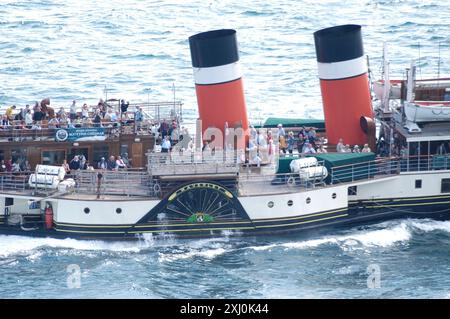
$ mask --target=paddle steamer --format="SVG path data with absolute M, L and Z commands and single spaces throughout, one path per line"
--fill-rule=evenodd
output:
M 449 155 L 450 127 L 447 122 L 419 122 L 414 124 L 421 130 L 410 131 L 404 105 L 408 100 L 402 97 L 399 108 L 386 105 L 373 107 L 369 87 L 367 60 L 363 51 L 361 27 L 356 25 L 344 25 L 316 31 L 314 36 L 325 117 L 325 133 L 320 132 L 328 141 L 328 154 L 279 153 L 282 129 L 262 125 L 256 139 L 263 135 L 265 142 L 250 146 L 254 129 L 248 123 L 235 30 L 215 30 L 195 35 L 189 38 L 199 111 L 195 137 L 191 140 L 185 135 L 168 153 L 161 149 L 161 141 L 145 123 L 159 124 L 163 118 L 180 123 L 181 107 L 177 102 L 166 104 L 167 115 L 151 117 L 139 125 L 131 119 L 129 125 L 86 128 L 55 129 L 43 127 L 38 132 L 29 129 L 11 128 L 0 132 L 0 148 L 2 157 L 16 159 L 26 156 L 34 172 L 0 173 L 0 233 L 36 236 L 113 239 L 139 239 L 142 235 L 192 237 L 269 234 L 292 232 L 298 233 L 407 217 L 445 219 L 450 218 L 450 164 Z M 63 159 L 82 154 L 95 164 L 102 157 L 129 152 L 132 168 L 124 170 L 73 170 L 68 177 L 61 166 Z M 352 146 L 368 144 L 373 152 L 357 153 L 332 152 L 341 139 Z M 412 76 L 403 84 L 414 94 L 415 86 Z M 292 122 L 284 130 L 298 130 Z M 317 122 L 302 124 L 317 127 L 321 122 Z M 147 106 L 157 110 L 158 104 Z M 273 139 L 266 139 L 269 130 Z

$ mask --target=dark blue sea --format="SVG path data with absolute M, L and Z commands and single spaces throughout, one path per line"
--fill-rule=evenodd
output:
M 392 77 L 404 78 L 404 70 L 415 59 L 419 78 L 450 75 L 450 2 L 421 0 L 281 1 L 240 0 L 202 1 L 61 0 L 21 1 L 0 0 L 0 109 L 13 104 L 22 106 L 47 97 L 52 98 L 52 105 L 68 107 L 73 99 L 94 104 L 100 98 L 122 98 L 132 101 L 171 101 L 174 93 L 184 104 L 185 121 L 196 119 L 196 100 L 187 38 L 195 33 L 220 28 L 237 29 L 248 111 L 251 119 L 258 121 L 270 115 L 319 118 L 323 117 L 312 33 L 322 28 L 340 24 L 354 23 L 363 25 L 364 49 L 370 60 L 371 77 L 380 78 L 383 42 L 387 42 Z M 331 298 L 450 298 L 450 223 L 427 220 L 395 220 L 389 222 L 333 232 L 321 236 L 229 237 L 214 239 L 181 240 L 174 237 L 159 239 L 147 237 L 137 242 L 114 242 L 41 239 L 0 235 L 0 298 Z

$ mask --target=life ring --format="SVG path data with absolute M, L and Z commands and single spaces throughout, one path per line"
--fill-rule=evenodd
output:
M 296 185 L 295 180 L 293 176 L 290 176 L 287 181 L 286 184 L 291 187 Z
M 156 196 L 160 196 L 161 192 L 161 187 L 157 182 L 155 185 L 154 183 L 153 190 Z

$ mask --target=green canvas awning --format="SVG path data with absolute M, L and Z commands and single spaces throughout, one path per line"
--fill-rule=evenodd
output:
M 310 154 L 306 156 L 316 157 L 319 162 L 323 161 L 323 165 L 327 168 L 329 175 L 325 181 L 329 184 L 332 180 L 333 183 L 346 182 L 353 180 L 364 179 L 373 176 L 375 172 L 375 168 L 373 163 L 367 163 L 375 160 L 375 153 L 322 153 L 320 154 Z M 299 158 L 296 156 L 288 156 L 279 158 L 277 170 L 276 174 L 283 174 L 290 173 L 290 162 L 295 159 Z M 339 167 L 348 165 L 348 167 Z

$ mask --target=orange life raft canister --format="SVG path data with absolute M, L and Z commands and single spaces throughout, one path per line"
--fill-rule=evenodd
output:
M 49 204 L 45 210 L 45 223 L 46 229 L 52 229 L 53 227 L 53 211 L 50 205 Z

